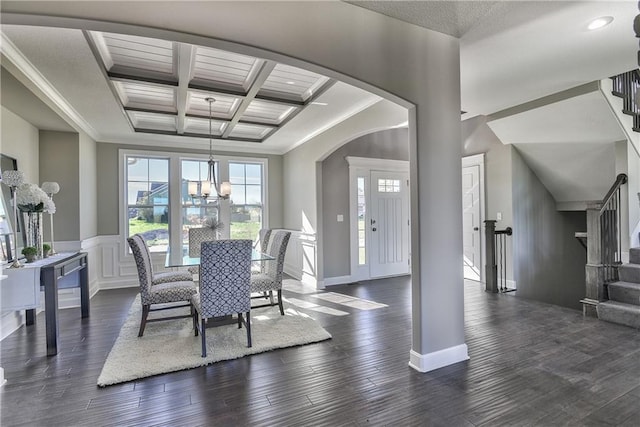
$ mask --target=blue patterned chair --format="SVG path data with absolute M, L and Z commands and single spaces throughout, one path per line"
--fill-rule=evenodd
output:
M 196 285 L 190 278 L 186 280 L 153 283 L 153 279 L 150 257 L 143 239 L 139 236 L 135 235 L 127 239 L 137 266 L 142 308 L 142 314 L 140 327 L 138 336 L 142 337 L 147 322 L 162 320 L 168 320 L 191 317 L 193 314 L 193 308 L 191 305 L 191 298 L 197 291 Z M 149 312 L 154 311 L 177 308 L 179 307 L 190 307 L 190 314 L 179 316 L 173 316 L 154 319 L 148 319 Z M 174 304 L 152 309 L 151 306 L 155 304 L 177 303 L 182 302 L 186 304 L 178 305 Z
M 282 279 L 286 250 L 290 237 L 291 233 L 287 231 L 277 230 L 273 230 L 269 239 L 269 245 L 266 253 L 275 259 L 264 262 L 265 268 L 264 272 L 251 275 L 251 293 L 263 293 L 268 292 L 270 303 L 261 305 L 254 305 L 253 308 L 275 305 L 273 298 L 273 291 L 277 291 L 277 299 L 281 315 L 285 315 L 282 300 Z
M 199 292 L 192 296 L 191 300 L 194 308 L 193 322 L 196 337 L 200 333 L 202 344 L 202 357 L 206 357 L 206 319 L 238 314 L 238 327 L 246 326 L 248 347 L 252 347 L 251 338 L 250 313 L 251 308 L 250 287 L 252 240 L 219 240 L 217 241 L 207 241 L 202 243 L 200 258 L 200 273 Z M 246 318 L 242 314 L 246 314 Z
M 147 259 L 144 261 L 149 263 L 151 271 L 151 279 L 152 285 L 173 282 L 188 281 L 192 280 L 192 276 L 188 272 L 182 271 L 171 271 L 156 273 L 153 270 L 153 264 L 151 258 L 151 254 L 143 236 L 139 234 L 136 234 L 130 237 L 136 239 L 142 250 L 142 255 Z
M 208 227 L 195 227 L 188 230 L 189 247 L 188 248 L 189 257 L 200 257 L 201 246 L 203 242 L 217 240 L 220 232 L 216 229 Z M 193 275 L 199 275 L 200 271 L 198 266 L 191 266 L 186 270 Z
M 268 249 L 268 245 L 270 237 L 272 230 L 270 229 L 264 228 L 259 230 L 258 239 L 254 245 L 255 248 L 259 248 L 260 252 L 266 253 Z M 264 273 L 266 266 L 265 261 L 260 261 L 252 270 L 252 274 Z

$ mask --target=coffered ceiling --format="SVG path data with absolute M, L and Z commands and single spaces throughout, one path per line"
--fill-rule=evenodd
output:
M 214 98 L 211 107 L 211 135 L 217 139 L 262 142 L 310 104 L 334 83 L 331 79 L 313 72 L 258 58 L 212 48 L 156 39 L 127 35 L 91 31 L 84 34 L 134 132 L 209 137 L 209 104 L 206 99 Z

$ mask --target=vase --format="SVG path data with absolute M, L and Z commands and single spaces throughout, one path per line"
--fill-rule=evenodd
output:
M 36 259 L 42 259 L 43 255 L 43 216 L 41 212 L 27 212 L 27 216 L 25 226 L 26 239 L 25 246 L 30 246 L 36 249 Z

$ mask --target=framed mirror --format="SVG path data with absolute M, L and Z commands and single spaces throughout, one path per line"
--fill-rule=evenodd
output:
M 21 257 L 19 250 L 22 246 L 26 236 L 24 234 L 24 222 L 23 215 L 18 214 L 17 234 L 18 238 L 18 242 L 13 242 L 13 231 L 16 226 L 14 216 L 10 188 L 6 185 L 0 184 L 2 195 L 0 202 L 0 262 L 5 263 L 13 260 L 15 256 Z M 4 154 L 0 154 L 0 179 L 3 172 L 9 170 L 17 170 L 17 160 Z

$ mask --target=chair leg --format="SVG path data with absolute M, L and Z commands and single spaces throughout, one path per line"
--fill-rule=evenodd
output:
M 142 313 L 140 327 L 138 335 L 138 337 L 142 337 L 143 335 L 147 320 L 148 315 L 150 310 L 150 305 L 143 305 L 142 308 Z
M 238 313 L 238 329 L 241 329 L 242 327 L 242 321 L 243 321 L 242 317 L 242 313 Z
M 282 291 L 280 288 L 277 292 L 278 302 L 281 315 L 285 315 L 283 306 L 282 295 Z
M 269 295 L 270 303 L 272 306 L 274 305 L 273 292 L 274 291 L 269 291 Z
M 248 346 L 249 348 L 252 347 L 251 329 L 250 316 L 250 311 L 246 313 L 246 326 L 247 334 Z
M 198 326 L 198 313 L 192 303 L 191 308 L 192 314 L 192 318 L 194 330 L 194 336 L 198 336 L 199 335 Z
M 201 321 L 201 331 L 200 331 L 202 347 L 202 355 L 203 359 L 207 355 L 206 348 L 206 319 L 202 318 Z

